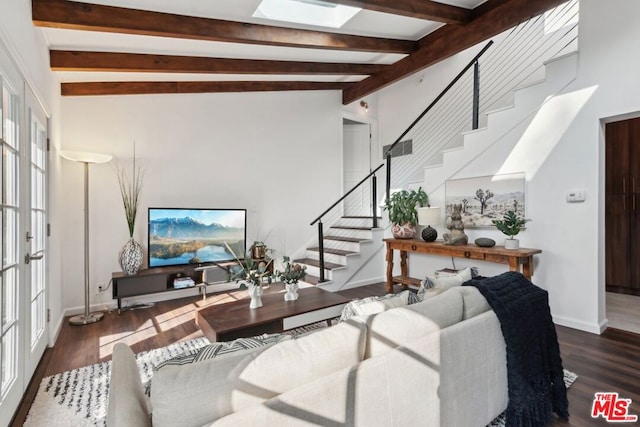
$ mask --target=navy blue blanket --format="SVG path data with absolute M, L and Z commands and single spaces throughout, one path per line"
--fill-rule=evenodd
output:
M 506 344 L 506 351 L 509 401 L 506 413 L 506 426 L 521 427 L 545 426 L 551 422 L 554 412 L 564 418 L 569 418 L 566 388 L 563 379 L 563 369 L 555 327 L 552 320 L 548 303 L 548 292 L 534 285 L 521 274 L 516 272 L 508 272 L 494 277 L 479 277 L 463 283 L 467 286 L 475 286 L 487 300 L 500 321 L 502 331 Z

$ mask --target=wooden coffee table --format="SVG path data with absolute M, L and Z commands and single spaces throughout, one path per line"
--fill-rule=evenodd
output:
M 284 301 L 283 293 L 266 293 L 262 296 L 263 306 L 257 309 L 249 309 L 249 298 L 201 309 L 196 316 L 196 323 L 211 342 L 232 340 L 237 338 L 254 336 L 266 333 L 274 333 L 311 323 L 332 318 L 340 314 L 343 305 L 351 301 L 347 298 L 315 287 L 311 287 L 298 290 L 299 299 L 295 301 Z

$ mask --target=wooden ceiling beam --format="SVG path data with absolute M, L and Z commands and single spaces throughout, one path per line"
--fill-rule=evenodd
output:
M 455 6 L 428 0 L 330 0 L 334 3 L 390 14 L 399 15 L 449 24 L 464 24 L 471 20 L 472 14 L 471 10 Z
M 336 63 L 237 59 L 182 56 L 102 52 L 70 51 L 50 50 L 50 66 L 53 71 L 151 72 L 160 73 L 199 73 L 222 74 L 265 74 L 269 75 L 280 74 L 315 75 L 369 75 L 384 69 L 388 65 L 370 64 Z
M 61 91 L 63 96 L 87 96 L 120 95 L 161 94 L 202 93 L 254 92 L 269 91 L 297 91 L 320 90 L 342 90 L 354 83 L 340 82 L 276 81 L 185 81 L 161 82 L 147 81 L 145 82 L 93 82 L 61 83 Z
M 394 53 L 407 54 L 417 49 L 414 41 L 370 37 L 296 29 L 188 16 L 102 5 L 62 0 L 32 0 L 32 20 L 36 26 L 67 29 L 167 37 L 200 40 L 320 49 Z
M 567 0 L 490 0 L 482 6 L 483 13 L 474 13 L 475 18 L 463 26 L 455 26 L 447 25 L 429 34 L 419 41 L 420 48 L 410 55 L 398 61 L 385 69 L 370 76 L 343 91 L 343 104 L 348 104 L 385 87 L 410 75 L 488 39 L 500 33 L 565 2 Z

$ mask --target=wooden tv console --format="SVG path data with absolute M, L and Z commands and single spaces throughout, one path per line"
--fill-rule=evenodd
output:
M 386 244 L 387 277 L 386 284 L 387 293 L 393 292 L 393 284 L 420 286 L 420 279 L 409 277 L 407 259 L 407 253 L 418 253 L 479 260 L 509 265 L 510 271 L 520 271 L 522 265 L 522 274 L 530 280 L 533 274 L 533 255 L 541 253 L 540 249 L 521 248 L 516 250 L 506 249 L 502 246 L 496 246 L 489 248 L 472 245 L 446 245 L 441 241 L 432 242 L 416 239 L 401 239 L 389 238 L 384 240 Z M 400 250 L 401 276 L 393 276 L 394 250 Z
M 172 291 L 184 289 L 196 288 L 204 282 L 203 274 L 205 269 L 209 271 L 207 278 L 208 284 L 222 283 L 227 281 L 227 273 L 223 268 L 228 268 L 236 263 L 231 261 L 216 265 L 204 264 L 198 264 L 177 266 L 157 267 L 140 270 L 136 275 L 128 275 L 123 272 L 116 272 L 112 273 L 112 298 L 117 300 L 118 311 L 121 312 L 121 300 L 125 298 Z M 183 288 L 174 289 L 174 279 L 181 277 L 190 277 L 194 282 L 194 286 Z M 273 271 L 273 262 L 269 266 L 269 271 Z M 264 261 L 261 259 L 253 259 L 254 262 Z
M 140 270 L 136 275 L 128 275 L 123 272 L 118 272 L 112 273 L 112 297 L 117 300 L 118 311 L 121 311 L 121 302 L 122 298 L 158 293 L 176 290 L 173 285 L 175 278 L 184 277 L 189 277 L 193 279 L 196 285 L 202 283 L 203 279 L 203 271 L 196 265 L 192 266 L 163 267 Z

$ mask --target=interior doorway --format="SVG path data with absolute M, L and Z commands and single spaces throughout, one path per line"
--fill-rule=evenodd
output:
M 371 169 L 372 142 L 371 133 L 371 125 L 344 118 L 343 121 L 343 189 L 344 193 L 348 192 L 365 177 L 370 173 Z M 344 200 L 344 216 L 371 216 L 372 207 L 371 183 L 369 179 Z
M 637 262 L 640 250 L 640 118 L 630 118 L 623 120 L 617 120 L 605 124 L 605 278 L 606 282 L 605 309 L 609 327 L 636 333 L 640 333 L 640 266 Z

